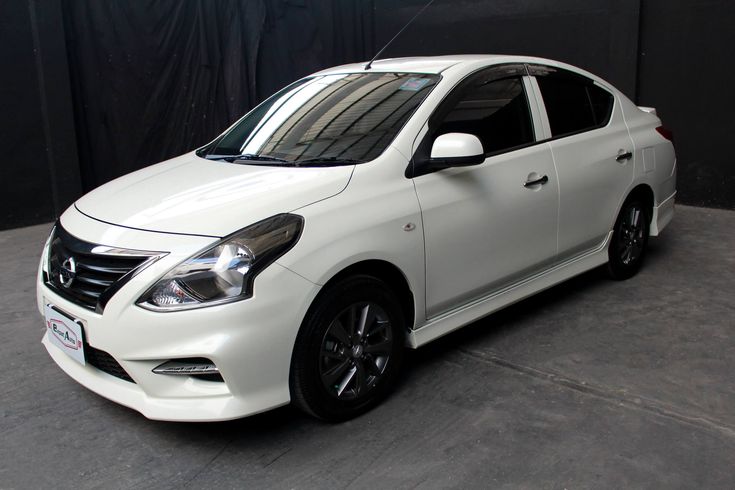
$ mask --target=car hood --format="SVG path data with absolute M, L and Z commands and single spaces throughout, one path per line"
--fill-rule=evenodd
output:
M 340 193 L 347 186 L 355 165 L 312 168 L 302 168 L 238 164 L 202 159 L 193 152 L 129 174 L 103 185 L 82 197 L 75 204 L 78 210 L 92 218 L 118 225 L 150 231 L 204 235 L 220 237 L 230 234 L 250 224 L 278 213 L 289 212 Z

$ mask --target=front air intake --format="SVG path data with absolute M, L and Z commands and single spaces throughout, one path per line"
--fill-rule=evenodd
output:
M 135 382 L 120 364 L 108 353 L 99 349 L 97 349 L 85 343 L 84 347 L 85 359 L 86 363 L 110 375 L 129 382 L 134 383 Z

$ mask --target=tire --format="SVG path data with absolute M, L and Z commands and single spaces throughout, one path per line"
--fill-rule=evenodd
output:
M 623 205 L 616 221 L 611 242 L 608 248 L 608 273 L 614 280 L 625 280 L 636 274 L 642 265 L 645 256 L 648 240 L 650 224 L 650 214 L 649 207 L 640 199 L 636 197 L 629 197 Z
M 290 381 L 291 398 L 294 404 L 309 414 L 326 421 L 335 422 L 347 420 L 365 412 L 381 401 L 395 385 L 401 367 L 404 350 L 405 321 L 401 306 L 390 288 L 385 282 L 368 275 L 354 275 L 341 280 L 325 289 L 317 298 L 307 314 L 297 337 L 292 358 Z

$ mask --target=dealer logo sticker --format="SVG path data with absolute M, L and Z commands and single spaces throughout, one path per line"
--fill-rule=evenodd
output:
M 46 303 L 44 315 L 46 327 L 46 339 L 60 350 L 83 366 L 86 365 L 84 343 L 84 328 L 80 320 L 68 317 L 63 313 L 55 310 L 52 305 Z
M 72 349 L 77 350 L 82 348 L 82 341 L 77 336 L 72 329 L 71 329 L 61 320 L 53 318 L 47 320 L 47 325 L 51 333 L 66 347 Z

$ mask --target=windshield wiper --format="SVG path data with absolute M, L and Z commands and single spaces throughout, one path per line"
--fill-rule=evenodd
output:
M 331 156 L 329 157 L 320 157 L 310 158 L 302 160 L 298 160 L 292 163 L 298 166 L 332 166 L 336 164 L 359 164 L 365 162 L 362 160 Z
M 270 162 L 293 163 L 285 159 L 265 155 L 249 154 L 244 154 L 235 156 L 233 162 L 242 161 L 259 161 Z
M 248 154 L 243 154 L 239 155 L 207 155 L 206 158 L 213 160 L 222 160 L 231 163 L 237 163 L 241 162 L 247 164 L 256 165 L 260 164 L 265 165 L 276 163 L 283 166 L 291 166 L 295 167 L 306 166 L 328 166 L 347 165 L 364 163 L 363 160 L 352 159 L 333 156 L 325 157 L 317 157 L 300 160 L 292 161 L 281 158 L 266 155 Z
M 264 162 L 268 162 L 293 163 L 287 160 L 275 157 L 265 155 L 247 154 L 243 154 L 239 155 L 207 155 L 205 158 L 212 160 L 222 160 L 231 163 L 240 161 L 253 162 L 261 161 Z

